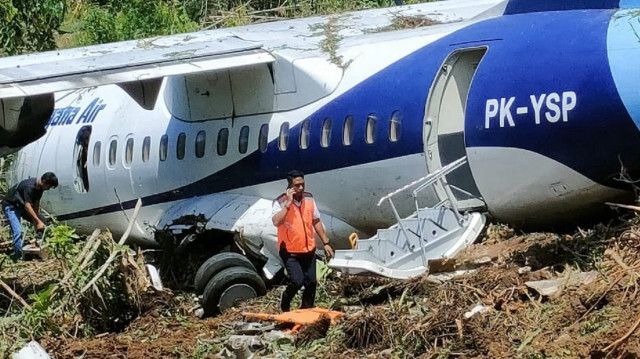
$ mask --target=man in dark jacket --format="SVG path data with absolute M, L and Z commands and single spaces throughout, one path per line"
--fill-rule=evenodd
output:
M 9 222 L 11 230 L 14 249 L 14 260 L 18 260 L 22 259 L 22 252 L 23 240 L 22 229 L 20 219 L 23 218 L 32 222 L 38 231 L 43 230 L 45 225 L 38 215 L 40 200 L 44 191 L 54 188 L 58 186 L 58 180 L 55 174 L 51 172 L 46 172 L 40 179 L 32 178 L 26 179 L 9 189 L 2 202 L 2 206 L 5 216 Z

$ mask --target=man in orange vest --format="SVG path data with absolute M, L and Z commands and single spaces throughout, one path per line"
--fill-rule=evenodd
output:
M 304 289 L 300 309 L 314 307 L 317 282 L 316 275 L 316 264 L 315 257 L 316 243 L 314 235 L 314 228 L 323 243 L 325 254 L 330 259 L 334 253 L 320 218 L 318 209 L 311 193 L 304 191 L 305 187 L 304 175 L 301 171 L 294 170 L 287 174 L 288 187 L 285 192 L 273 201 L 273 224 L 277 227 L 279 251 L 289 277 L 290 283 L 281 295 L 280 309 L 284 312 L 290 311 L 290 302 L 303 285 Z

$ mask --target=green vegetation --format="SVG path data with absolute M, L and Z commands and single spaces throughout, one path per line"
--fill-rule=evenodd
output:
M 67 263 L 69 259 L 74 257 L 79 253 L 73 242 L 79 238 L 74 229 L 66 225 L 57 225 L 51 229 L 49 237 L 46 240 L 52 255 L 57 259 L 64 260 L 65 267 L 68 267 Z
M 0 41 L 2 45 L 0 55 L 4 56 L 55 49 L 54 33 L 59 29 L 64 17 L 66 7 L 65 0 L 0 0 L 0 17 L 4 23 L 0 30 Z
M 5 24 L 0 30 L 0 40 L 2 44 L 1 56 L 5 56 L 105 43 L 195 31 L 201 29 L 220 28 L 286 19 L 339 13 L 347 11 L 393 6 L 394 0 L 252 0 L 246 1 L 232 0 L 27 0 L 0 0 L 0 17 Z M 425 2 L 430 0 L 406 0 L 405 4 Z M 331 50 L 330 44 L 325 44 L 327 51 Z M 408 27 L 405 23 L 394 27 Z
M 86 241 L 81 241 L 73 228 L 64 225 L 54 225 L 47 233 L 44 247 L 54 259 L 42 261 L 13 262 L 4 254 L 0 254 L 0 262 L 3 263 L 0 278 L 26 302 L 20 303 L 5 293 L 0 298 L 0 315 L 9 320 L 0 320 L 0 343 L 16 343 L 11 345 L 0 345 L 0 357 L 6 357 L 30 340 L 61 336 L 89 337 L 98 333 L 119 331 L 149 305 L 152 294 L 148 290 L 150 283 L 145 271 L 141 252 L 133 255 L 128 247 L 117 245 L 108 231 L 93 236 Z M 115 261 L 107 262 L 110 255 L 117 257 Z M 180 316 L 176 320 L 180 325 Z
M 118 0 L 120 1 L 81 2 L 71 11 L 62 29 L 68 29 L 69 35 L 66 39 L 68 46 L 81 46 L 143 38 L 162 35 L 166 35 L 193 31 L 197 30 L 197 24 L 190 19 L 180 1 L 169 2 L 161 0 Z
M 326 15 L 357 10 L 387 7 L 394 5 L 394 0 L 251 0 L 247 1 L 233 0 L 218 1 L 196 0 L 185 0 L 184 5 L 191 19 L 198 22 L 201 28 L 218 28 L 279 20 L 289 18 L 297 18 L 318 15 Z M 404 4 L 412 4 L 431 1 L 433 0 L 406 0 Z

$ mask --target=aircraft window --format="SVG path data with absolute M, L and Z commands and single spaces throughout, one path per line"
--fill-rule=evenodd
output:
M 186 138 L 186 134 L 181 132 L 178 136 L 176 152 L 176 155 L 179 160 L 182 160 L 185 156 Z
M 286 151 L 288 142 L 289 132 L 289 124 L 288 122 L 284 122 L 281 126 L 280 130 L 279 141 L 278 146 L 281 151 Z
M 159 157 L 160 161 L 165 161 L 167 157 L 168 147 L 168 136 L 164 134 L 161 138 L 159 148 Z
M 239 152 L 243 154 L 247 152 L 249 136 L 249 130 L 250 130 L 249 126 L 243 126 L 241 129 L 240 133 L 239 142 Z
M 132 163 L 133 157 L 134 138 L 129 138 L 127 141 L 125 149 L 125 163 L 128 165 Z
M 147 162 L 149 161 L 150 153 L 150 148 L 151 138 L 150 136 L 146 136 L 143 140 L 142 151 L 142 161 L 146 163 Z
M 345 118 L 345 120 L 343 128 L 343 145 L 348 146 L 352 144 L 354 136 L 353 126 L 354 120 L 353 116 L 350 115 Z
M 98 167 L 100 164 L 101 145 L 101 141 L 97 141 L 94 146 L 93 155 L 93 162 L 94 166 Z
M 116 162 L 117 145 L 117 141 L 118 140 L 114 139 L 110 142 L 109 153 L 109 164 L 112 168 L 114 166 Z
M 204 156 L 205 150 L 206 136 L 206 132 L 203 130 L 197 133 L 195 145 L 195 153 L 197 158 L 201 158 Z
M 377 115 L 373 114 L 369 114 L 367 118 L 366 129 L 366 135 L 365 139 L 368 144 L 372 144 L 376 141 L 377 137 L 378 126 Z
M 322 129 L 321 146 L 324 147 L 328 147 L 330 143 L 331 137 L 331 128 L 332 122 L 331 118 L 326 118 L 323 122 Z
M 217 146 L 217 151 L 218 155 L 222 156 L 226 154 L 227 150 L 229 133 L 229 129 L 227 128 L 223 128 L 219 131 L 218 135 Z
M 259 145 L 259 149 L 262 153 L 266 152 L 267 148 L 268 140 L 268 124 L 263 124 L 260 129 L 258 145 Z
M 309 145 L 310 137 L 310 121 L 311 120 L 307 119 L 303 121 L 301 128 L 300 138 L 300 142 L 299 144 L 301 149 L 307 149 Z
M 391 142 L 396 142 L 400 139 L 401 135 L 401 127 L 402 117 L 400 111 L 394 111 L 391 116 L 389 134 L 389 138 Z

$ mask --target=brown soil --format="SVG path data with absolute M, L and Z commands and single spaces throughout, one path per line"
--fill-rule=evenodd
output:
M 547 358 L 603 358 L 607 357 L 636 358 L 640 353 L 640 336 L 634 331 L 640 316 L 638 301 L 640 267 L 638 219 L 634 218 L 615 227 L 601 226 L 571 235 L 544 233 L 514 236 L 513 231 L 503 230 L 504 236 L 495 236 L 496 227 L 490 228 L 483 243 L 470 247 L 455 259 L 461 265 L 485 257 L 492 258 L 490 263 L 443 284 L 435 284 L 423 277 L 400 281 L 379 278 L 332 276 L 321 289 L 328 297 L 317 301 L 347 313 L 342 321 L 328 329 L 327 339 L 314 340 L 318 335 L 298 341 L 296 350 L 287 356 L 341 357 L 346 358 L 378 357 Z M 147 310 L 119 333 L 103 333 L 90 338 L 60 337 L 36 338 L 51 355 L 57 358 L 196 358 L 215 357 L 232 331 L 232 324 L 242 320 L 242 311 L 276 313 L 280 287 L 265 296 L 243 304 L 215 318 L 199 319 L 192 313 L 197 304 L 191 294 L 170 291 L 145 297 Z M 527 281 L 546 279 L 572 272 L 598 270 L 598 279 L 590 284 L 565 288 L 560 295 L 553 298 L 543 297 L 525 285 Z M 3 270 L 3 278 L 14 286 L 37 288 L 56 278 L 52 268 L 50 262 L 22 264 L 23 273 L 12 272 L 12 277 Z M 464 314 L 478 305 L 487 306 L 487 311 L 466 319 Z M 268 347 L 259 354 L 273 354 Z M 529 265 L 530 271 L 518 270 Z

